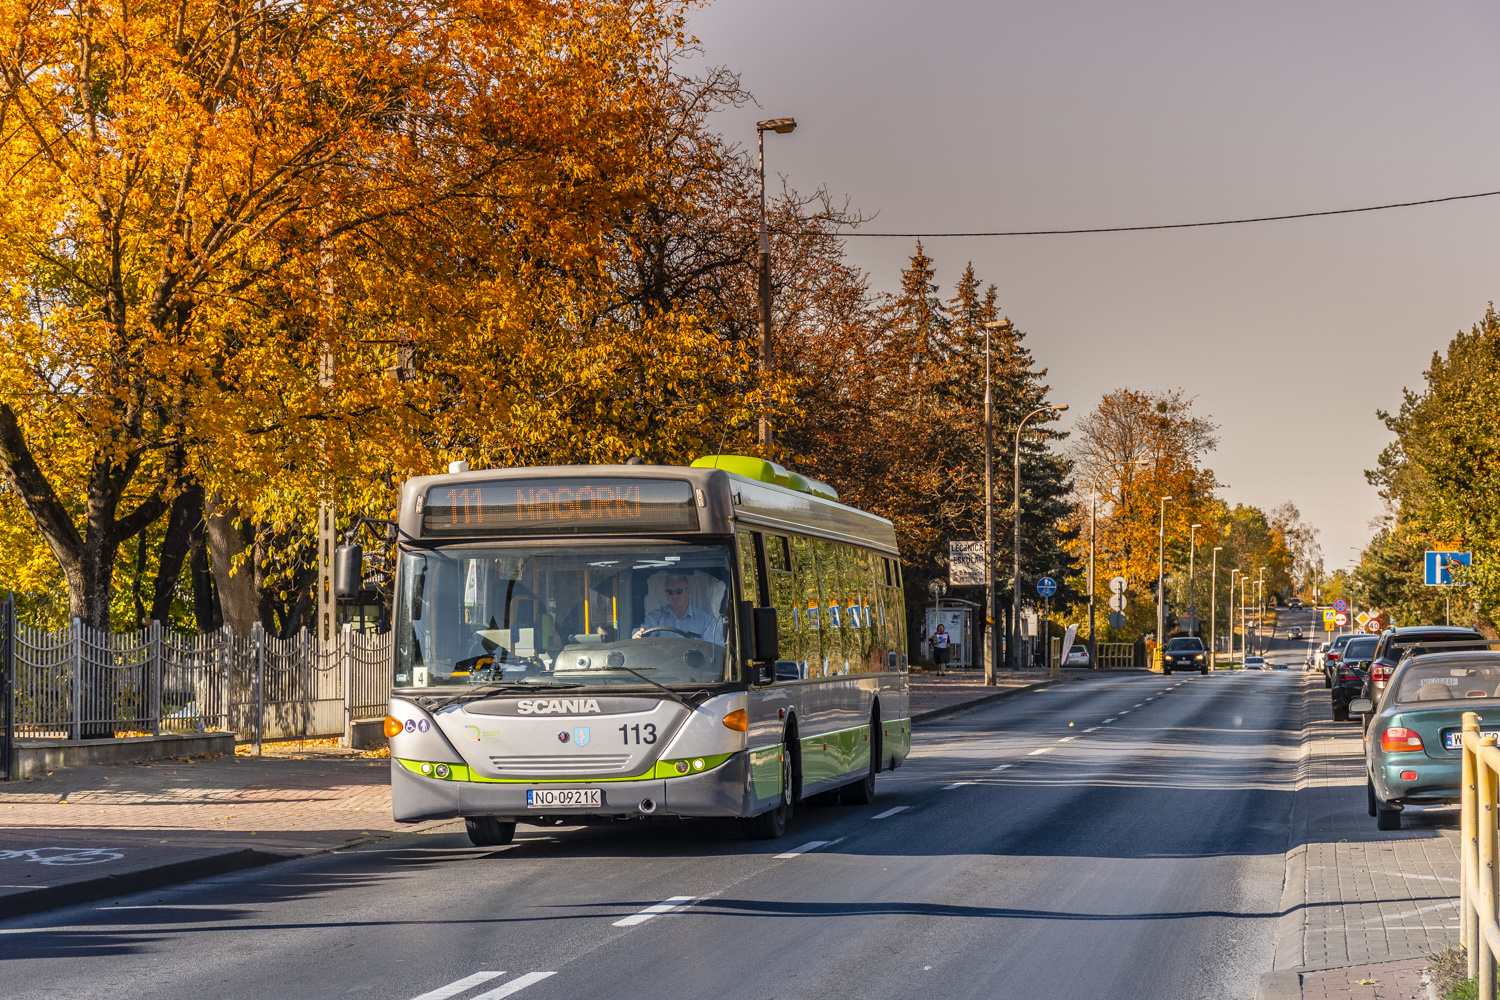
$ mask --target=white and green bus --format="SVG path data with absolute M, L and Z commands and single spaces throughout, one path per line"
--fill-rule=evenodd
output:
M 462 816 L 476 845 L 509 843 L 517 822 L 548 825 L 666 817 L 739 817 L 747 837 L 778 837 L 802 797 L 831 793 L 845 803 L 871 802 L 877 771 L 900 766 L 910 746 L 905 620 L 899 557 L 891 522 L 838 503 L 831 488 L 756 458 L 712 455 L 684 468 L 638 464 L 464 471 L 412 479 L 403 488 L 397 533 L 392 692 L 385 727 L 391 749 L 394 817 L 403 822 Z

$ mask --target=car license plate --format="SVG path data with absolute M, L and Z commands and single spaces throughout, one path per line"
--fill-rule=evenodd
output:
M 592 788 L 579 789 L 527 789 L 527 807 L 534 809 L 549 808 L 598 807 L 602 806 L 602 789 Z
M 1462 729 L 1458 730 L 1448 731 L 1443 734 L 1444 744 L 1447 749 L 1452 750 L 1459 750 L 1462 746 Z M 1482 731 L 1480 734 L 1481 738 L 1489 736 L 1496 737 L 1500 742 L 1500 731 Z

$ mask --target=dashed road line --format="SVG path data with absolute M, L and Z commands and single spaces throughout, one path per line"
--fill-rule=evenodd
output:
M 528 973 L 497 988 L 472 999 L 475 1000 L 501 1000 L 514 994 L 536 983 L 555 975 L 555 971 L 541 971 Z
M 1035 749 L 1028 753 L 1028 756 L 1033 756 L 1047 753 L 1054 749 L 1051 747 L 1045 747 L 1041 748 Z
M 1123 710 L 1119 712 L 1119 716 L 1123 716 L 1127 714 L 1130 714 L 1130 710 Z
M 1113 723 L 1117 719 L 1112 717 L 1113 718 L 1109 718 L 1102 720 L 1102 724 L 1106 724 Z
M 1001 771 L 1010 768 L 1012 765 L 1008 763 L 997 766 L 991 769 L 993 771 Z
M 946 786 L 941 790 L 950 790 L 961 787 L 976 784 L 972 781 L 959 781 Z
M 873 819 L 878 820 L 889 818 L 910 808 L 911 807 L 903 805 L 892 808 L 872 817 Z
M 621 927 L 636 926 L 646 922 L 661 914 L 670 912 L 685 905 L 694 899 L 690 896 L 674 896 L 660 903 L 652 905 L 637 913 L 613 922 L 612 926 Z M 789 858 L 815 847 L 825 845 L 826 841 L 814 841 L 790 852 L 775 856 L 779 858 Z
M 1084 730 L 1084 733 L 1090 733 L 1095 731 L 1099 728 L 1097 727 L 1091 727 Z
M 446 1000 L 504 974 L 504 971 L 480 971 L 449 984 L 417 996 L 412 1000 Z
M 1068 736 L 1061 738 L 1056 741 L 1060 743 L 1070 741 L 1076 738 L 1076 736 Z

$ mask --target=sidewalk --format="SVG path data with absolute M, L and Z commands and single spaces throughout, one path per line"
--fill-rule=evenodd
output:
M 1286 877 L 1273 971 L 1262 978 L 1261 997 L 1267 1000 L 1427 997 L 1420 978 L 1430 955 L 1458 941 L 1458 807 L 1405 811 L 1401 831 L 1380 832 L 1367 814 L 1363 744 L 1357 724 L 1328 722 L 1327 692 L 1312 674 L 1307 678 L 1302 743 L 1292 813 L 1292 847 L 1287 856 Z
M 0 914 L 13 915 L 86 901 L 447 825 L 459 830 L 459 821 L 396 825 L 391 818 L 388 759 L 372 758 L 355 751 L 313 749 L 292 755 L 203 757 L 61 769 L 43 777 L 0 784 Z
M 998 671 L 994 688 L 983 684 L 983 671 L 979 669 L 952 669 L 939 675 L 934 671 L 914 671 L 909 674 L 910 698 L 910 714 L 915 723 L 1026 690 L 1068 680 L 1075 673 L 1092 675 L 1092 671 L 1068 671 L 1054 681 L 1045 671 Z

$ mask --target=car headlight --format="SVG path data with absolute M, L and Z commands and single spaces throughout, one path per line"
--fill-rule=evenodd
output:
M 1205 659 L 1204 654 L 1198 654 L 1194 656 L 1194 660 L 1201 660 Z

